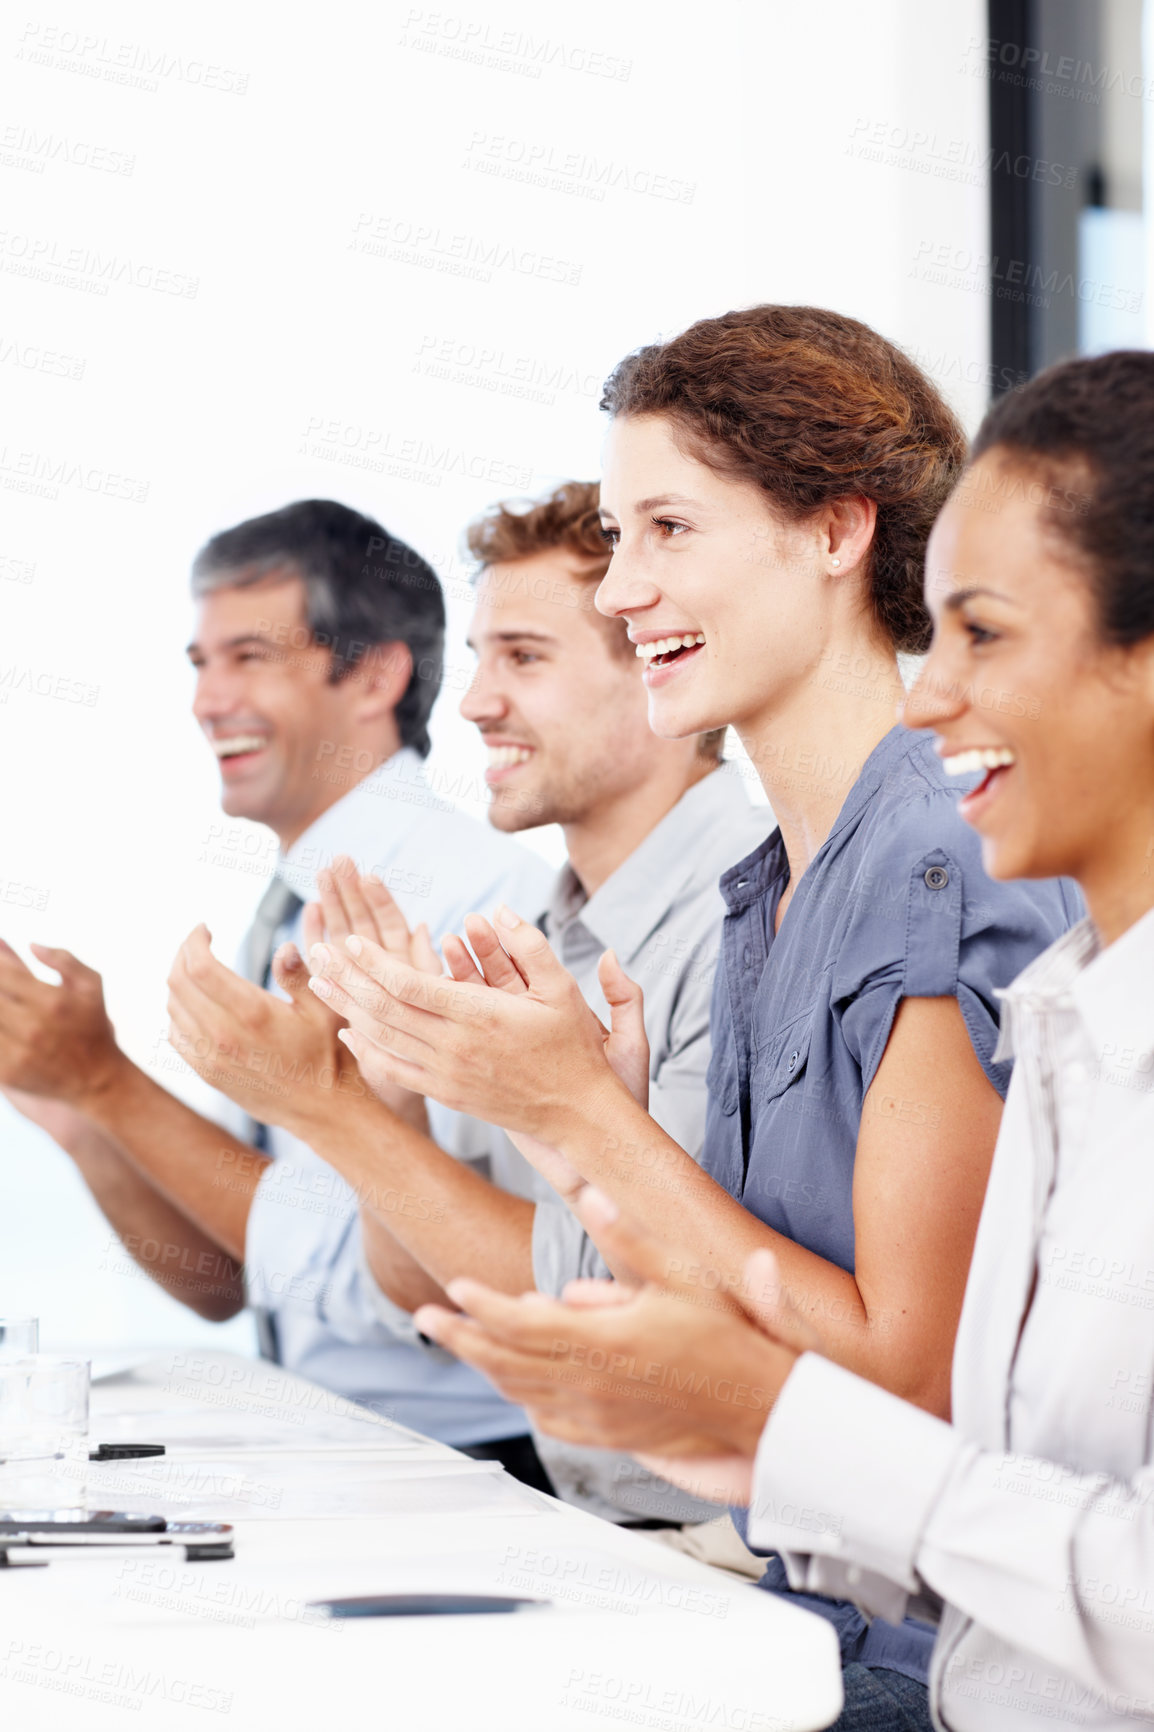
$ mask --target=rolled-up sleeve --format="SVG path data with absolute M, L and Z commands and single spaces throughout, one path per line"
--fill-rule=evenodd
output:
M 324 1296 L 317 1278 L 315 1251 L 318 1232 L 318 1217 L 326 1199 L 309 1195 L 304 1183 L 298 1188 L 293 1181 L 305 1175 L 306 1164 L 293 1155 L 284 1155 L 268 1164 L 253 1195 L 246 1224 L 245 1261 L 246 1291 L 250 1305 L 275 1310 L 288 1301 L 298 1305 L 305 1302 L 319 1303 Z
M 332 1270 L 328 1320 L 335 1333 L 346 1342 L 371 1343 L 374 1333 L 384 1329 L 392 1339 L 413 1348 L 435 1362 L 449 1363 L 454 1357 L 419 1332 L 410 1313 L 391 1299 L 380 1287 L 371 1269 L 364 1246 L 360 1218 L 351 1227 L 340 1255 Z
M 854 916 L 833 971 L 831 998 L 845 1044 L 860 1070 L 863 1093 L 868 1091 L 884 1053 L 898 1005 L 906 997 L 956 997 L 974 1050 L 992 1085 L 1005 1097 L 1011 1066 L 994 1060 L 999 1028 L 997 994 L 1066 927 L 1069 907 L 1079 906 L 1077 893 L 1058 881 L 998 885 L 995 897 L 981 863 L 979 838 L 959 816 L 947 791 L 934 789 L 923 801 L 911 801 L 901 818 L 875 848 L 862 879 L 853 889 Z M 925 848 L 929 833 L 937 836 L 937 846 Z
M 308 1148 L 301 1145 L 279 1155 L 264 1173 L 254 1195 L 247 1226 L 245 1275 L 249 1303 L 278 1314 L 288 1311 L 307 1316 L 343 1345 L 379 1346 L 386 1340 L 399 1340 L 441 1357 L 441 1349 L 425 1349 L 408 1313 L 392 1303 L 375 1282 L 366 1259 L 357 1196 L 340 1176 Z

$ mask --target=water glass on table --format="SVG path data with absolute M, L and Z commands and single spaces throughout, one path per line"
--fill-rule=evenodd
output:
M 37 1318 L 26 1316 L 0 1317 L 0 1360 L 4 1360 L 36 1354 L 39 1348 L 39 1324 Z
M 52 1355 L 28 1354 L 21 1357 L 0 1358 L 0 1517 L 50 1511 L 62 1519 L 72 1519 L 86 1511 L 88 1464 L 89 1361 Z

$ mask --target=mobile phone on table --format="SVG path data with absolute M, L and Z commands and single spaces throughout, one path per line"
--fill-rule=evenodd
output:
M 147 1515 L 113 1511 L 95 1511 L 72 1518 L 60 1518 L 52 1510 L 5 1512 L 0 1519 L 0 1535 L 19 1533 L 31 1535 L 66 1535 L 73 1537 L 116 1535 L 151 1535 L 164 1532 L 168 1524 L 163 1516 Z
M 8 1548 L 33 1550 L 63 1547 L 182 1546 L 188 1562 L 232 1558 L 234 1533 L 232 1525 L 209 1521 L 169 1521 L 163 1516 L 101 1510 L 73 1519 L 58 1519 L 52 1511 L 7 1511 L 0 1518 L 0 1551 L 6 1555 Z

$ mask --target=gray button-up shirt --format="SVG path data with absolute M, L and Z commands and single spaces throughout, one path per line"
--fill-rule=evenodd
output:
M 614 949 L 625 971 L 643 987 L 650 1052 L 650 1114 L 696 1160 L 702 1155 L 706 1113 L 706 1076 L 710 1055 L 709 1010 L 724 905 L 717 886 L 721 872 L 762 840 L 774 823 L 767 806 L 751 806 L 738 765 L 728 763 L 693 786 L 591 898 L 586 896 L 570 866 L 562 869 L 543 926 L 554 949 L 598 1015 L 608 1024 L 609 1014 L 595 971 L 603 950 Z M 537 1434 L 536 1445 L 558 1490 L 568 1501 L 613 1520 L 702 1520 L 718 1513 L 716 1507 L 688 1497 L 625 1456 L 577 1448 Z M 533 1236 L 534 1276 L 539 1290 L 556 1296 L 571 1278 L 608 1275 L 607 1267 L 569 1209 L 553 1196 L 537 1204 Z

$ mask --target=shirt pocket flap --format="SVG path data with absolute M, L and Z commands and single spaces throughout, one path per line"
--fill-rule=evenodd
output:
M 724 1115 L 730 1116 L 736 1112 L 739 1104 L 739 1089 L 737 1055 L 735 1048 L 732 1042 L 713 1048 L 706 1076 L 706 1085 L 709 1097 L 715 1101 Z
M 755 1061 L 754 1087 L 760 1104 L 780 1098 L 801 1079 L 807 1068 L 812 1032 L 812 1015 L 807 1013 L 805 1017 L 795 1020 L 768 1045 Z

